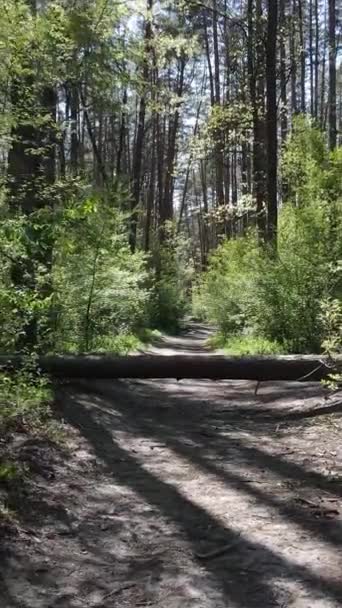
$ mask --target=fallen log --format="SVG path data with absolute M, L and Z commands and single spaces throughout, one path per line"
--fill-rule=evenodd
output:
M 176 355 L 172 356 L 142 355 L 121 357 L 105 355 L 51 355 L 38 358 L 37 365 L 42 372 L 56 377 L 97 379 L 136 378 L 144 379 L 153 378 L 202 379 L 220 380 L 224 379 L 266 381 L 319 381 L 342 369 L 342 356 L 333 362 L 328 357 L 310 356 L 276 356 L 230 357 L 210 355 Z M 17 356 L 11 357 L 7 355 L 0 357 L 0 370 L 17 369 L 22 365 L 22 359 Z

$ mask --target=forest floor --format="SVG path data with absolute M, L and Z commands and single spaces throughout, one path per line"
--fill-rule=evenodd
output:
M 342 405 L 339 396 L 329 397 L 318 383 L 263 383 L 255 396 L 255 383 L 238 381 L 155 381 L 84 382 L 59 386 L 54 410 L 64 421 L 66 442 L 59 447 L 18 434 L 11 439 L 32 473 L 15 488 L 16 522 L 0 526 L 0 608 L 135 608 L 142 607 L 181 608 L 334 608 L 342 605 Z M 164 338 L 151 351 L 164 354 L 205 352 L 206 327 L 194 326 L 177 338 Z

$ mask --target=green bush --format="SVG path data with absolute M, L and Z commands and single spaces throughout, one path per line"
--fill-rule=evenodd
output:
M 190 298 L 190 287 L 193 274 L 193 269 L 189 262 L 188 243 L 181 238 L 176 236 L 172 226 L 170 226 L 168 237 L 165 243 L 155 251 L 156 261 L 156 268 L 153 292 L 150 308 L 150 321 L 151 325 L 171 332 L 179 330 L 182 321 L 185 315 L 191 311 Z
M 266 355 L 281 354 L 285 352 L 284 347 L 279 343 L 275 341 L 271 341 L 265 338 L 252 335 L 239 335 L 225 336 L 221 334 L 217 334 L 213 338 L 209 340 L 209 345 L 216 349 L 223 349 L 226 354 L 238 356 L 259 355 Z
M 224 336 L 228 336 L 242 332 L 252 315 L 253 303 L 250 296 L 254 293 L 255 275 L 253 269 L 257 268 L 259 253 L 255 237 L 249 237 L 224 242 L 211 257 L 209 267 L 194 295 L 195 303 L 195 309 L 201 307 L 201 314 L 205 316 L 218 327 L 218 331 Z
M 37 374 L 34 363 L 34 358 L 28 358 L 22 370 L 15 373 L 0 373 L 0 432 L 4 434 L 8 430 L 24 427 L 32 433 L 39 433 L 54 434 L 56 427 L 52 417 L 49 405 L 51 401 L 52 395 L 51 387 L 48 379 Z
M 321 133 L 299 121 L 285 150 L 283 170 L 287 178 L 292 180 L 291 202 L 286 203 L 281 210 L 279 220 L 278 249 L 276 256 L 260 245 L 254 233 L 223 243 L 211 257 L 208 269 L 195 293 L 195 308 L 216 324 L 225 342 L 233 336 L 247 335 L 267 340 L 290 352 L 320 351 L 325 332 L 321 311 L 321 303 L 327 298 L 341 298 L 342 290 L 341 272 L 342 246 L 342 207 L 340 170 L 342 157 L 340 151 L 336 151 L 329 157 Z
M 128 246 L 124 228 L 125 219 L 109 201 L 94 198 L 79 202 L 70 203 L 61 222 L 58 237 L 58 249 L 53 271 L 54 292 L 53 296 L 54 344 L 57 350 L 70 351 L 109 350 L 116 352 L 126 352 L 131 337 L 148 324 L 148 311 L 151 294 L 151 282 L 145 255 L 139 252 L 132 254 Z

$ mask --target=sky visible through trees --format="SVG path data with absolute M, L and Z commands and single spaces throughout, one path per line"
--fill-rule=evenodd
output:
M 324 175 L 313 196 L 331 202 L 330 209 L 338 209 L 342 105 L 341 13 L 336 0 L 217 0 L 165 1 L 150 0 L 124 3 L 113 0 L 5 0 L 0 21 L 0 113 L 2 201 L 3 310 L 17 309 L 14 333 L 6 328 L 7 342 L 21 349 L 42 339 L 46 347 L 75 347 L 79 340 L 86 349 L 103 331 L 101 316 L 121 330 L 181 318 L 189 289 L 207 271 L 212 254 L 225 243 L 255 233 L 260 248 L 274 261 L 282 241 L 280 213 L 288 205 L 302 209 L 313 197 L 302 189 L 305 180 L 314 184 L 318 171 Z M 137 311 L 118 312 L 125 298 L 142 304 Z M 332 234 L 338 224 L 335 211 L 328 213 Z M 76 338 L 62 337 L 72 327 L 76 328 Z M 81 298 L 84 315 L 78 316 L 77 298 Z M 120 275 L 126 287 L 119 295 Z M 338 183 L 327 185 L 333 173 Z M 111 297 L 118 303 L 111 309 Z M 182 267 L 191 266 L 193 275 Z

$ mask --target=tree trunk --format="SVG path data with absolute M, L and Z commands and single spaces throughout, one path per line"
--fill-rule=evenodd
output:
M 286 38 L 285 27 L 286 23 L 285 12 L 285 0 L 279 0 L 279 8 L 280 36 L 280 83 L 281 111 L 280 117 L 281 121 L 281 140 L 283 144 L 286 140 L 287 134 L 287 89 L 286 82 L 287 78 L 286 73 L 286 49 L 285 44 Z
M 304 113 L 306 112 L 306 95 L 305 91 L 306 69 L 306 59 L 305 42 L 304 25 L 303 4 L 303 0 L 298 0 L 298 17 L 299 21 L 300 43 L 300 53 L 301 75 L 301 83 L 300 81 L 301 89 L 301 112 Z
M 292 0 L 291 28 L 290 39 L 290 46 L 291 68 L 291 107 L 292 115 L 296 114 L 298 110 L 297 95 L 297 68 L 296 45 L 296 4 L 295 0 Z
M 138 117 L 137 132 L 133 158 L 133 177 L 132 200 L 130 226 L 129 240 L 131 251 L 134 252 L 136 247 L 137 226 L 138 216 L 138 210 L 140 199 L 141 171 L 143 155 L 143 149 L 145 132 L 146 98 L 147 93 L 146 89 L 149 77 L 149 57 L 151 49 L 152 29 L 151 21 L 152 17 L 151 12 L 153 8 L 153 0 L 147 0 L 147 16 L 145 24 L 144 41 L 144 55 L 142 73 L 142 80 L 143 92 L 140 98 L 140 103 Z
M 310 108 L 311 116 L 314 116 L 314 70 L 313 47 L 313 0 L 309 0 L 309 56 L 310 78 Z
M 186 59 L 184 53 L 179 60 L 179 66 L 178 79 L 176 93 L 179 101 L 173 116 L 170 116 L 169 125 L 169 133 L 168 146 L 166 160 L 166 170 L 164 188 L 164 193 L 160 217 L 161 227 L 161 240 L 163 240 L 164 225 L 166 221 L 172 220 L 173 216 L 173 193 L 174 173 L 177 149 L 177 140 L 179 129 L 180 112 L 179 108 L 183 94 Z
M 33 83 L 26 77 L 24 82 L 21 78 L 15 78 L 11 85 L 11 98 L 12 112 L 16 117 L 16 125 L 12 128 L 11 137 L 12 141 L 8 156 L 7 184 L 9 205 L 12 212 L 17 216 L 23 215 L 28 218 L 40 205 L 39 190 L 38 185 L 40 177 L 40 156 L 35 153 L 40 147 L 38 130 L 24 118 L 25 109 L 29 113 L 29 102 L 25 100 L 25 92 L 31 91 Z M 11 278 L 15 287 L 27 293 L 28 297 L 32 297 L 36 287 L 36 271 L 33 254 L 31 250 L 34 246 L 30 229 L 27 225 L 25 232 L 27 233 L 23 239 L 25 250 L 25 257 L 12 263 Z M 16 344 L 19 351 L 25 348 L 33 349 L 37 342 L 37 319 L 35 315 L 25 317 L 24 310 L 21 315 L 22 332 Z
M 327 17 L 326 6 L 324 6 L 324 38 L 322 60 L 322 73 L 321 80 L 320 103 L 320 126 L 323 130 L 324 125 L 326 105 L 325 101 L 326 99 L 326 71 L 327 37 L 327 27 L 326 29 L 327 21 Z
M 224 186 L 224 164 L 223 151 L 222 130 L 218 129 L 214 134 L 215 142 L 215 161 L 216 183 L 216 201 L 217 205 L 222 205 L 225 203 Z M 214 58 L 214 64 L 215 68 L 214 75 L 214 84 L 215 106 L 221 106 L 220 73 L 220 58 L 218 38 L 218 23 L 217 0 L 213 0 L 213 36 Z
M 70 107 L 70 166 L 71 174 L 74 176 L 78 175 L 78 155 L 79 151 L 78 132 L 78 119 L 79 107 L 78 90 L 76 85 L 72 84 L 69 91 Z
M 215 105 L 215 99 L 214 80 L 211 61 L 211 57 L 209 43 L 209 35 L 207 19 L 207 9 L 203 9 L 203 17 L 204 31 L 206 51 L 206 55 L 208 67 L 209 77 L 210 90 L 211 106 Z
M 317 121 L 318 115 L 319 88 L 319 58 L 320 60 L 319 53 L 319 11 L 318 0 L 315 0 L 314 10 L 315 16 L 315 95 L 314 112 L 314 116 Z
M 143 355 L 120 357 L 101 355 L 53 355 L 40 358 L 38 362 L 39 369 L 44 373 L 61 378 L 107 379 L 118 378 L 152 378 L 205 379 L 219 380 L 224 379 L 266 381 L 320 381 L 333 372 L 341 369 L 342 357 L 338 358 L 334 369 L 330 366 L 330 362 L 327 358 L 316 356 L 285 356 L 231 357 L 208 355 L 201 356 L 191 355 L 175 355 L 171 356 Z M 18 369 L 24 361 L 19 357 L 13 357 L 5 355 L 0 357 L 0 370 Z
M 276 250 L 277 232 L 277 129 L 277 107 L 276 84 L 276 54 L 277 32 L 277 24 L 278 14 L 277 0 L 268 0 L 267 37 L 266 60 L 266 78 L 267 100 L 266 126 L 267 134 L 267 240 Z
M 127 166 L 126 168 L 126 163 L 123 162 L 123 158 L 125 149 L 125 144 L 127 136 L 126 117 L 127 93 L 127 89 L 125 88 L 123 93 L 122 104 L 121 117 L 121 121 L 119 135 L 119 145 L 117 155 L 116 172 L 118 176 L 126 172 Z
M 329 147 L 331 151 L 336 147 L 337 133 L 336 108 L 336 9 L 335 0 L 329 0 L 329 105 Z
M 152 140 L 151 144 L 152 146 L 150 172 L 150 178 L 148 191 L 147 195 L 146 210 L 145 235 L 144 242 L 144 251 L 148 252 L 150 248 L 150 241 L 151 225 L 152 215 L 154 208 L 155 202 L 156 170 L 156 134 L 157 130 L 156 121 L 156 115 L 154 111 L 152 119 L 153 123 L 152 130 Z
M 254 0 L 248 0 L 248 66 L 250 97 L 251 101 L 253 118 L 253 190 L 256 203 L 256 208 L 257 222 L 259 237 L 263 241 L 266 237 L 265 210 L 265 148 L 264 100 L 264 60 L 262 18 L 262 5 L 261 0 L 256 0 L 254 9 Z M 255 25 L 253 18 L 255 12 Z
M 11 210 L 16 217 L 24 216 L 26 223 L 23 229 L 22 242 L 25 252 L 24 256 L 13 262 L 11 270 L 11 278 L 14 285 L 22 293 L 24 292 L 29 300 L 44 301 L 51 291 L 51 282 L 52 242 L 50 232 L 38 217 L 31 221 L 33 214 L 43 208 L 52 206 L 52 194 L 49 189 L 48 197 L 44 188 L 51 188 L 56 176 L 56 106 L 57 102 L 55 90 L 48 86 L 36 90 L 35 73 L 34 68 L 29 57 L 25 57 L 17 75 L 13 76 L 10 92 L 12 112 L 16 120 L 11 132 L 11 145 L 8 155 L 7 177 L 8 199 Z M 19 350 L 26 349 L 33 350 L 38 344 L 38 329 L 39 316 L 37 312 L 30 313 L 24 309 L 20 314 L 22 326 L 16 345 Z M 37 116 L 44 116 L 44 128 L 34 125 L 33 118 Z M 27 0 L 33 15 L 36 15 L 36 0 Z M 37 279 L 37 267 L 40 271 L 39 283 Z M 32 116 L 32 123 L 27 119 Z

